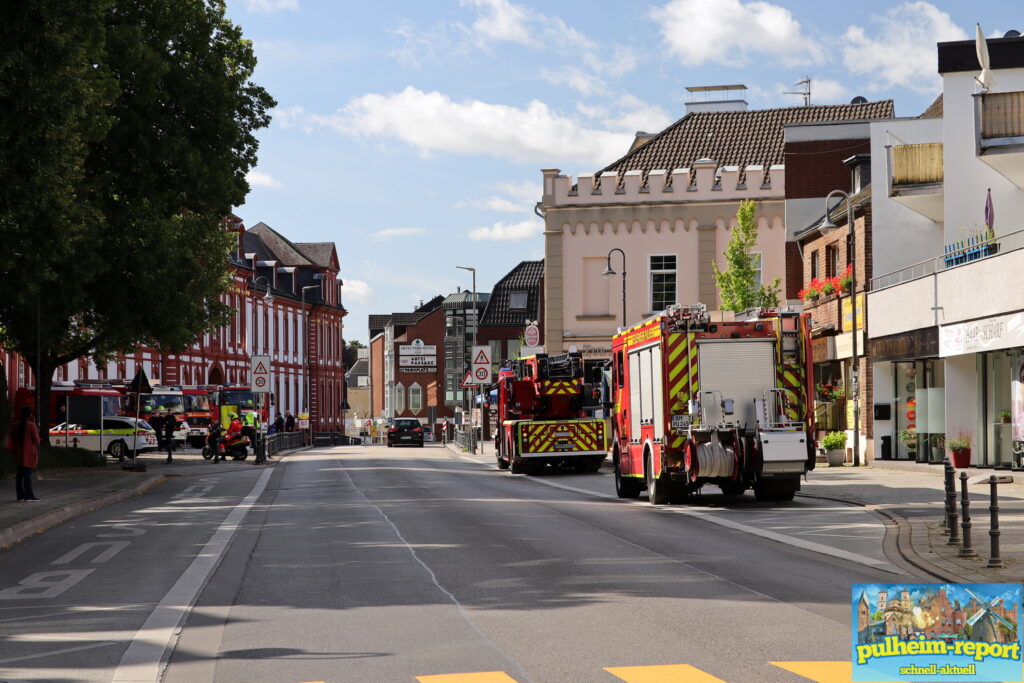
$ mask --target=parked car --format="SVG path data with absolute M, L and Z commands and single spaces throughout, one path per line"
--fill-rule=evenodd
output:
M 49 430 L 50 443 L 55 446 L 77 446 L 85 449 L 109 454 L 114 457 L 120 459 L 131 456 L 134 447 L 140 453 L 157 450 L 158 442 L 154 429 L 144 420 L 131 417 L 112 416 L 103 418 L 102 437 L 99 424 L 59 424 Z
M 424 436 L 423 429 L 418 419 L 412 418 L 397 418 L 388 430 L 387 439 L 388 448 L 397 445 L 414 445 L 419 447 L 423 447 L 424 441 Z
M 430 442 L 434 442 L 434 437 L 433 432 L 431 427 L 426 425 L 422 427 L 424 436 L 424 441 Z

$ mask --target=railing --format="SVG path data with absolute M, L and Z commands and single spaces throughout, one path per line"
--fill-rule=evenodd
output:
M 876 291 L 915 280 L 980 259 L 1024 248 L 1024 229 L 991 239 L 973 238 L 949 245 L 943 255 L 926 260 L 887 274 L 872 278 L 871 283 L 871 291 Z
M 283 432 L 273 434 L 266 438 L 266 449 L 268 457 L 287 450 L 291 450 L 303 447 L 305 434 L 302 432 Z
M 931 183 L 941 183 L 944 177 L 943 172 L 943 143 L 926 143 L 922 144 L 896 145 L 892 149 L 892 186 Z
M 457 446 L 464 450 L 470 450 L 470 433 L 468 430 L 456 429 L 455 434 L 455 441 Z
M 987 93 L 982 95 L 981 112 L 981 139 L 988 139 L 1024 136 L 1024 91 L 1001 93 Z

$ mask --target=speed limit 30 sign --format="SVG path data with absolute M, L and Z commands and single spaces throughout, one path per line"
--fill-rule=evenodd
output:
M 271 384 L 271 364 L 269 355 L 251 355 L 250 374 L 250 378 L 251 390 L 255 393 L 269 393 Z

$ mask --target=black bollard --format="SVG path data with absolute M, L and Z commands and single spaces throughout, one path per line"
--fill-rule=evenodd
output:
M 1005 481 L 1005 479 L 992 474 L 989 479 L 990 489 L 990 558 L 987 564 L 987 568 L 1000 568 L 1005 565 L 1000 556 L 998 510 L 997 486 L 1000 481 Z
M 959 554 L 960 557 L 975 557 L 978 553 L 972 548 L 971 539 L 971 525 L 969 507 L 968 478 L 966 472 L 961 472 L 960 476 L 961 492 L 961 502 L 962 530 L 963 540 Z
M 944 464 L 945 500 L 944 502 L 945 512 L 943 522 L 943 535 L 951 535 L 951 529 L 956 526 L 953 517 L 955 513 L 955 471 L 950 462 L 947 455 Z

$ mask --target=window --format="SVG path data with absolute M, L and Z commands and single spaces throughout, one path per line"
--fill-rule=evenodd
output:
M 528 293 L 524 291 L 510 291 L 509 306 L 511 310 L 524 310 L 527 308 L 528 298 Z
M 521 341 L 518 339 L 509 339 L 507 341 L 508 359 L 514 359 L 519 357 L 519 353 L 521 346 Z
M 414 383 L 409 389 L 408 395 L 409 409 L 412 414 L 419 414 L 422 409 L 422 388 L 418 383 Z
M 828 278 L 835 277 L 838 273 L 838 266 L 839 260 L 838 247 L 835 245 L 830 245 L 825 247 L 825 276 Z
M 811 280 L 819 278 L 819 250 L 813 250 L 810 255 L 810 260 Z
M 492 363 L 495 369 L 495 372 L 500 368 L 501 364 L 505 359 L 502 354 L 502 340 L 489 340 L 488 344 L 489 344 Z
M 650 255 L 650 271 L 651 311 L 660 311 L 676 303 L 676 255 Z
M 762 285 L 763 279 L 762 254 L 761 252 L 752 252 L 751 254 L 755 271 L 754 278 L 754 287 L 758 288 Z
M 405 387 L 400 383 L 395 386 L 394 393 L 395 399 L 394 403 L 395 407 L 395 415 L 399 414 L 405 411 Z

